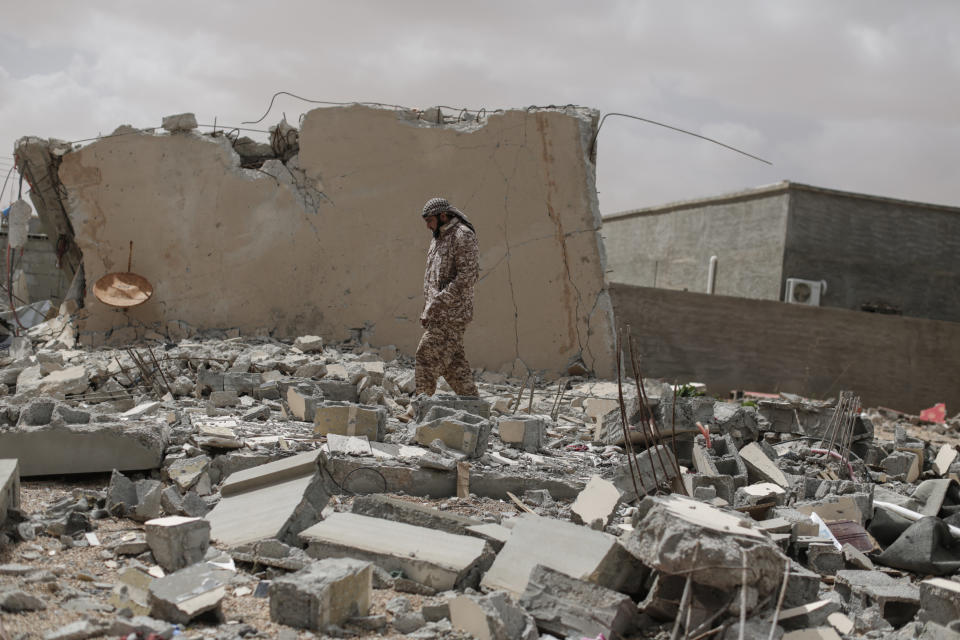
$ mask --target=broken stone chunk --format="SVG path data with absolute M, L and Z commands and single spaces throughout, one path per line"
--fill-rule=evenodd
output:
M 145 526 L 147 542 L 158 564 L 168 571 L 175 571 L 198 562 L 203 559 L 209 545 L 210 535 L 210 522 L 200 518 L 189 518 L 178 516 L 168 516 L 147 521 Z
M 509 594 L 504 591 L 496 591 L 485 596 L 473 595 L 461 595 L 449 601 L 451 623 L 454 628 L 465 631 L 478 640 L 535 640 L 539 637 L 536 624 L 533 617 L 512 601 Z
M 269 588 L 270 616 L 272 621 L 297 628 L 319 631 L 332 624 L 338 625 L 353 617 L 367 616 L 370 606 L 372 571 L 371 563 L 349 558 L 330 558 L 313 562 L 302 570 L 273 580 Z
M 608 525 L 622 498 L 620 490 L 611 482 L 595 475 L 591 477 L 585 488 L 578 496 L 571 507 L 571 517 L 575 523 L 590 525 L 599 519 L 601 529 Z
M 633 625 L 637 613 L 636 606 L 630 597 L 592 583 L 572 578 L 560 572 L 538 564 L 532 571 L 525 590 L 519 601 L 520 606 L 534 617 L 539 628 L 560 637 L 596 637 L 602 634 L 606 637 L 624 637 Z
M 233 575 L 231 571 L 204 562 L 195 564 L 163 577 L 155 579 L 149 586 L 149 599 L 152 617 L 184 625 L 197 616 L 211 610 L 218 612 L 222 601 L 226 594 L 226 587 Z
M 198 124 L 194 113 L 183 113 L 174 115 L 164 116 L 162 120 L 162 128 L 167 131 L 172 133 L 183 132 L 187 132 L 197 128 Z
M 342 402 L 325 402 L 317 408 L 314 417 L 314 433 L 318 435 L 334 434 L 348 436 L 366 436 L 369 441 L 382 441 L 386 433 L 386 426 L 387 414 L 385 409 L 380 407 L 360 405 Z
M 528 452 L 535 453 L 539 451 L 542 446 L 548 420 L 540 416 L 511 416 L 502 418 L 498 422 L 498 426 L 500 438 L 507 445 L 516 447 Z
M 491 426 L 489 421 L 479 416 L 460 411 L 451 412 L 443 409 L 439 411 L 434 410 L 426 417 L 429 421 L 416 427 L 415 442 L 429 447 L 434 440 L 441 440 L 446 446 L 463 453 L 470 457 L 479 457 L 485 453 L 488 445 Z M 438 413 L 446 416 L 434 418 Z
M 296 339 L 293 346 L 298 349 L 306 353 L 323 351 L 323 338 L 318 336 L 305 335 L 307 336 L 301 336 Z

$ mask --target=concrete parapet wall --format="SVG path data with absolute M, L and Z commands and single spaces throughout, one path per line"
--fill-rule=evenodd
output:
M 81 339 L 95 344 L 115 329 L 132 324 L 139 332 L 177 320 L 199 328 L 238 328 L 242 333 L 268 331 L 278 338 L 317 333 L 333 340 L 348 338 L 358 328 L 373 345 L 395 344 L 405 353 L 413 353 L 421 333 L 422 275 L 430 236 L 419 214 L 427 198 L 442 195 L 468 214 L 478 231 L 482 261 L 474 321 L 466 333 L 466 350 L 473 365 L 496 369 L 519 358 L 532 369 L 562 370 L 578 354 L 601 376 L 613 371 L 612 310 L 603 277 L 604 261 L 598 230 L 600 222 L 589 144 L 596 125 L 596 111 L 569 108 L 511 111 L 456 125 L 430 125 L 404 112 L 353 106 L 312 110 L 306 115 L 299 137 L 299 155 L 285 164 L 270 159 L 260 170 L 243 169 L 226 137 L 213 138 L 193 132 L 162 135 L 128 131 L 64 155 L 59 174 L 69 196 L 67 209 L 90 285 L 106 273 L 126 270 L 129 242 L 133 241 L 133 271 L 151 281 L 155 292 L 151 301 L 124 312 L 104 306 L 89 291 L 80 321 Z
M 926 320 L 860 312 L 613 284 L 610 288 L 619 327 L 630 326 L 645 376 L 707 383 L 709 392 L 725 396 L 732 388 L 768 392 L 787 391 L 813 397 L 836 397 L 840 389 L 853 389 L 868 407 L 881 405 L 915 413 L 938 402 L 945 402 L 952 413 L 960 406 L 960 323 Z

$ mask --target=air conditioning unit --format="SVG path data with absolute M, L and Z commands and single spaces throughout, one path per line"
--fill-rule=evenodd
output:
M 820 305 L 821 296 L 825 294 L 827 289 L 827 284 L 825 280 L 814 281 L 796 278 L 787 278 L 784 302 L 790 303 L 816 306 Z

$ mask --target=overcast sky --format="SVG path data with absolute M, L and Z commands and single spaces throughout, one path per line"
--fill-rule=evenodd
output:
M 599 137 L 597 171 L 601 210 L 604 214 L 787 181 L 960 207 L 960 2 L 796 0 L 730 1 L 524 2 L 520 0 L 474 2 L 358 1 L 253 2 L 204 0 L 49 2 L 3 3 L 0 28 L 0 179 L 7 174 L 16 138 L 26 134 L 73 140 L 109 133 L 119 125 L 158 126 L 164 115 L 192 111 L 201 123 L 237 124 L 261 117 L 273 92 L 284 90 L 315 100 L 384 102 L 424 108 L 436 104 L 493 109 L 570 103 L 646 117 L 712 137 L 774 162 L 772 167 L 695 138 L 633 120 L 608 118 Z M 284 111 L 291 122 L 311 105 L 283 97 L 261 126 L 276 123 Z

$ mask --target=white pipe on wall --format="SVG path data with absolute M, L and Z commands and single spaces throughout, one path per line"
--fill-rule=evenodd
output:
M 710 257 L 708 275 L 708 279 L 706 293 L 710 295 L 714 293 L 716 277 L 716 270 L 718 261 L 718 257 L 715 255 Z

